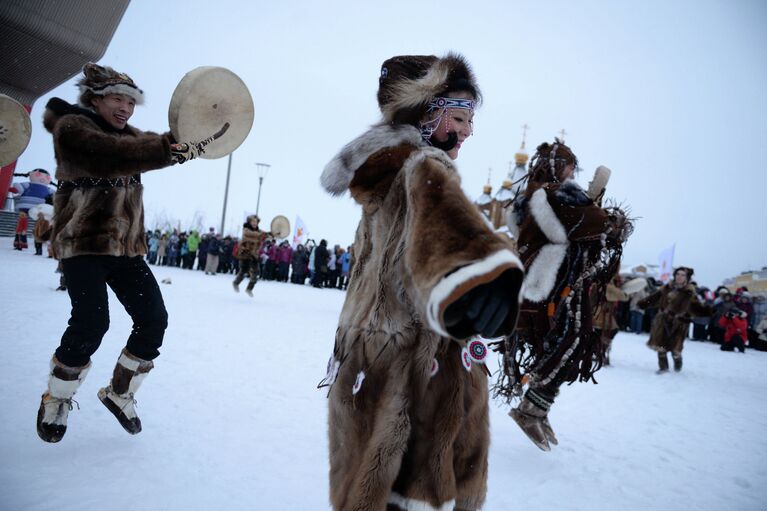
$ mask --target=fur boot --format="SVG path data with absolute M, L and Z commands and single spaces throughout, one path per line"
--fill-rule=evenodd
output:
M 661 374 L 665 373 L 669 371 L 669 364 L 667 354 L 664 350 L 663 352 L 658 352 L 658 360 L 659 368 L 656 374 Z
M 673 361 L 674 369 L 675 372 L 680 372 L 682 369 L 682 357 L 681 353 L 672 353 L 672 357 Z
M 247 286 L 245 291 L 248 296 L 253 297 L 253 290 L 255 286 L 256 282 L 255 280 L 251 280 Z
M 546 451 L 550 451 L 550 444 L 557 445 L 558 442 L 551 426 L 547 418 L 548 411 L 553 403 L 553 399 L 549 399 L 531 389 L 526 393 L 518 407 L 510 411 L 509 414 L 532 442 L 542 450 Z
M 131 434 L 137 434 L 142 430 L 141 422 L 135 411 L 135 401 L 134 396 L 147 374 L 154 366 L 152 361 L 144 360 L 129 353 L 127 349 L 123 349 L 114 370 L 109 386 L 99 390 L 98 396 L 101 401 L 115 416 L 125 430 Z
M 53 443 L 61 440 L 66 432 L 68 413 L 72 408 L 73 396 L 85 378 L 91 366 L 90 361 L 87 365 L 80 367 L 72 367 L 62 364 L 54 355 L 51 361 L 51 372 L 49 378 L 47 391 L 43 394 L 37 417 L 37 432 L 42 440 Z

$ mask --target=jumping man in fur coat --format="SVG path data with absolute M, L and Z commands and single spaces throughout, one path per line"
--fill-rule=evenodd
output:
M 668 372 L 669 366 L 667 353 L 671 351 L 674 364 L 674 370 L 678 372 L 682 370 L 682 353 L 684 340 L 688 334 L 691 317 L 704 317 L 713 315 L 713 309 L 699 301 L 695 287 L 690 281 L 694 270 L 686 267 L 678 267 L 674 272 L 672 281 L 666 284 L 653 294 L 637 303 L 642 310 L 657 304 L 658 312 L 652 324 L 650 336 L 647 346 L 658 353 L 659 374 Z
M 269 233 L 259 230 L 259 217 L 255 215 L 249 215 L 243 225 L 242 238 L 240 242 L 237 257 L 240 263 L 238 274 L 232 284 L 235 291 L 239 293 L 239 285 L 244 279 L 247 274 L 249 277 L 249 282 L 246 288 L 246 292 L 249 296 L 253 296 L 252 292 L 258 280 L 259 268 L 259 252 L 264 241 Z
M 520 404 L 509 414 L 536 446 L 547 452 L 557 440 L 548 418 L 548 412 L 563 382 L 588 381 L 600 366 L 603 352 L 600 334 L 593 328 L 592 309 L 604 300 L 606 285 L 619 268 L 622 245 L 631 231 L 631 224 L 619 208 L 601 208 L 600 203 L 604 189 L 598 191 L 598 197 L 590 197 L 572 178 L 578 160 L 570 149 L 558 139 L 552 144 L 542 143 L 531 160 L 526 189 L 514 202 L 508 221 L 509 228 L 518 241 L 518 249 L 526 271 L 524 297 L 516 333 L 496 345 L 504 357 L 504 367 L 495 391 L 508 401 L 520 397 Z
M 133 320 L 133 329 L 115 367 L 111 383 L 98 391 L 98 397 L 130 434 L 141 432 L 141 423 L 134 408 L 134 396 L 159 353 L 167 323 L 167 315 L 157 282 L 142 257 L 146 252 L 141 173 L 193 159 L 203 150 L 202 144 L 175 144 L 169 136 L 140 131 L 128 124 L 136 103 L 142 103 L 143 94 L 130 77 L 111 68 L 89 63 L 83 68 L 84 76 L 80 81 L 79 105 L 72 105 L 58 98 L 51 99 L 46 108 L 43 125 L 53 134 L 59 186 L 54 199 L 55 222 L 51 238 L 55 257 L 60 260 L 72 304 L 71 319 L 52 360 L 47 389 L 42 398 L 37 418 L 37 432 L 45 442 L 58 442 L 64 436 L 73 396 L 90 369 L 90 357 L 97 349 L 109 325 L 107 286 L 112 289 Z
M 474 106 L 481 97 L 473 74 L 462 57 L 451 54 L 441 59 L 433 56 L 400 56 L 384 61 L 379 81 L 378 100 L 384 120 L 345 146 L 323 171 L 322 184 L 334 196 L 348 190 L 363 210 L 354 245 L 355 262 L 324 385 L 329 385 L 330 495 L 335 510 L 472 510 L 480 508 L 485 499 L 489 437 L 487 371 L 482 363 L 486 350 L 481 341 L 467 342 L 476 334 L 494 338 L 514 331 L 523 273 L 520 262 L 507 240 L 495 234 L 464 194 L 453 159 L 472 132 Z

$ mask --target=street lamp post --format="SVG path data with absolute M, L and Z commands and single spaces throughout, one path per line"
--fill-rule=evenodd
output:
M 230 153 L 228 159 L 227 174 L 226 178 L 225 193 L 224 198 L 222 215 L 220 231 L 219 232 L 223 235 L 225 223 L 225 219 L 228 199 L 228 193 L 230 178 L 232 158 L 232 153 Z
M 270 165 L 265 163 L 255 163 L 257 168 L 257 172 L 259 179 L 259 185 L 257 202 L 256 215 L 257 217 L 259 212 L 260 202 L 261 189 L 263 181 L 269 171 Z

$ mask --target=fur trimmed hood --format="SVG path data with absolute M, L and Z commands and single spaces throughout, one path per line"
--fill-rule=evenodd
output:
M 338 196 L 344 193 L 349 187 L 356 172 L 371 156 L 379 151 L 388 147 L 394 147 L 405 144 L 415 146 L 427 146 L 417 129 L 409 125 L 377 125 L 350 142 L 340 150 L 338 154 L 326 165 L 320 179 L 321 184 L 331 195 Z
M 476 78 L 470 66 L 464 57 L 455 53 L 449 53 L 440 59 L 434 56 L 400 56 L 389 59 L 383 63 L 379 82 L 378 101 L 383 117 L 383 123 L 415 123 L 422 117 L 432 99 L 453 90 L 469 90 L 473 92 L 477 103 L 481 103 L 481 95 Z

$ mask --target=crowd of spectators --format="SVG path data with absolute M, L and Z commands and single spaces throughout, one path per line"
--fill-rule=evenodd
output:
M 301 285 L 308 284 L 318 288 L 347 289 L 352 262 L 352 247 L 342 248 L 338 244 L 329 249 L 326 239 L 317 244 L 313 239 L 307 240 L 306 244 L 299 244 L 294 247 L 286 240 L 281 241 L 268 237 L 261 248 L 258 257 L 259 263 L 258 274 L 260 279 Z M 146 258 L 149 264 L 163 266 L 172 266 L 184 269 L 203 271 L 206 275 L 227 274 L 237 274 L 239 267 L 237 256 L 239 245 L 239 238 L 230 236 L 223 236 L 210 227 L 209 232 L 201 235 L 195 230 L 180 232 L 176 229 L 162 233 L 159 229 L 146 232 L 148 251 Z
M 694 284 L 700 302 L 712 306 L 715 313 L 710 317 L 693 318 L 689 335 L 692 340 L 709 341 L 722 345 L 724 351 L 740 350 L 738 336 L 744 345 L 767 351 L 767 294 L 751 294 L 746 287 L 737 288 L 733 294 L 726 286 L 720 286 L 713 291 L 706 287 Z M 649 333 L 654 318 L 657 313 L 657 308 L 640 309 L 637 305 L 639 301 L 656 291 L 663 284 L 650 277 L 644 290 L 631 295 L 630 301 L 619 303 L 616 318 L 620 329 L 640 334 Z

